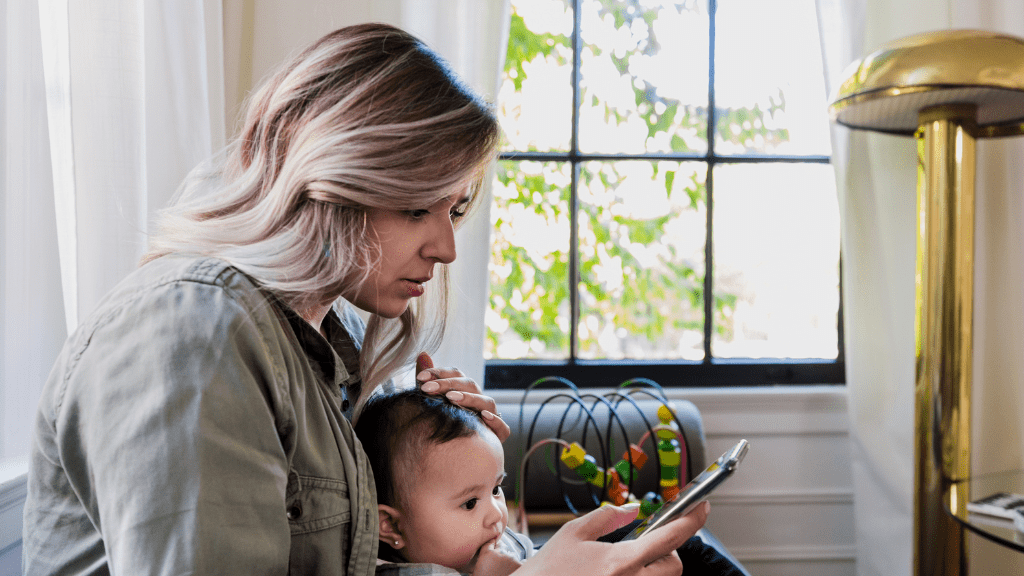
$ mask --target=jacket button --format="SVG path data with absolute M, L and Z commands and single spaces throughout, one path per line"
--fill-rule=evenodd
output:
M 297 503 L 296 503 L 289 507 L 286 513 L 289 520 L 297 520 L 301 516 L 302 512 L 301 506 Z

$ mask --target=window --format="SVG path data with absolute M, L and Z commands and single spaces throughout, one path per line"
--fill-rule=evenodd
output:
M 522 387 L 543 376 L 562 376 L 581 386 L 611 386 L 643 376 L 664 385 L 715 386 L 778 383 L 843 383 L 838 210 L 830 154 L 826 100 L 814 0 L 618 0 L 513 0 L 509 50 L 498 105 L 505 137 L 495 179 L 486 356 L 487 387 Z

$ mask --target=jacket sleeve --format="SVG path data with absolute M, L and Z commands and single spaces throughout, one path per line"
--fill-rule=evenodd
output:
M 279 356 L 264 324 L 273 314 L 256 316 L 234 299 L 225 287 L 197 282 L 174 282 L 137 298 L 95 322 L 87 343 L 66 367 L 54 416 L 55 443 L 69 481 L 103 539 L 111 574 L 287 574 L 290 542 L 285 496 L 289 464 L 279 431 L 287 429 L 294 414 L 284 391 Z

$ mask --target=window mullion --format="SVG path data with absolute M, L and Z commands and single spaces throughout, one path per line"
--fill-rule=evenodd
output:
M 578 137 L 581 96 L 580 91 L 581 69 L 581 0 L 573 0 L 573 22 L 572 45 L 573 62 L 572 67 L 572 113 L 569 158 L 571 165 L 570 199 L 569 203 L 570 215 L 570 228 L 568 274 L 570 304 L 569 357 L 570 364 L 577 361 L 579 352 L 579 333 L 580 303 L 579 286 L 580 282 L 579 261 L 579 210 L 578 185 L 581 167 L 580 163 Z
M 714 169 L 716 162 L 715 142 L 717 121 L 715 105 L 715 34 L 716 26 L 715 17 L 717 5 L 717 0 L 708 0 L 709 36 L 709 54 L 707 134 L 706 133 L 708 151 L 705 183 L 706 203 L 706 225 L 704 295 L 704 363 L 710 363 L 712 359 L 711 345 L 714 319 L 713 264 L 713 209 Z
M 578 185 L 581 168 L 578 158 L 574 158 L 571 163 L 570 204 L 570 251 L 568 277 L 570 285 L 570 363 L 578 361 L 579 351 L 579 335 L 580 301 L 579 289 L 580 283 L 579 261 L 580 257 L 579 242 L 579 210 Z

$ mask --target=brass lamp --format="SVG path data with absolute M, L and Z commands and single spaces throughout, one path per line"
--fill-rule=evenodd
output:
M 975 142 L 977 138 L 1024 135 L 1024 39 L 977 30 L 947 30 L 916 35 L 890 42 L 851 66 L 830 105 L 831 119 L 847 127 L 915 137 L 918 145 L 918 230 L 915 317 L 916 355 L 915 413 L 914 574 L 932 576 L 966 574 L 966 543 L 962 527 L 943 509 L 963 510 L 969 497 L 965 482 L 952 487 L 955 481 L 968 479 L 970 471 L 974 218 Z

